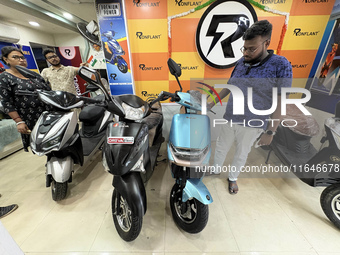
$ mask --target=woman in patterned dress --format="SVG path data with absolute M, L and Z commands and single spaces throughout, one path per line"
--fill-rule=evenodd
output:
M 52 108 L 40 101 L 36 95 L 22 95 L 22 92 L 28 91 L 32 92 L 38 89 L 51 90 L 51 88 L 45 83 L 43 77 L 40 82 L 33 81 L 25 77 L 14 67 L 18 65 L 25 67 L 27 67 L 27 61 L 22 51 L 16 47 L 10 46 L 6 46 L 1 49 L 1 59 L 9 68 L 0 74 L 0 97 L 5 113 L 9 115 L 17 124 L 17 130 L 21 133 L 24 150 L 28 151 L 27 147 L 29 146 L 29 135 L 42 112 Z

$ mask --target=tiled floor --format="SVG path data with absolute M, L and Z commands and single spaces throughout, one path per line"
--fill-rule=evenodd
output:
M 243 174 L 239 180 L 240 192 L 235 197 L 227 194 L 227 174 L 223 173 L 219 176 L 208 176 L 203 180 L 213 196 L 214 201 L 209 207 L 209 219 L 207 227 L 200 233 L 195 235 L 186 233 L 177 228 L 172 219 L 169 204 L 169 193 L 173 183 L 167 162 L 160 162 L 147 186 L 148 209 L 143 221 L 143 227 L 139 236 L 135 241 L 127 243 L 120 239 L 115 229 L 111 214 L 112 176 L 103 170 L 100 160 L 100 156 L 85 169 L 81 169 L 75 174 L 66 199 L 60 202 L 53 202 L 50 189 L 45 187 L 44 165 L 47 158 L 20 151 L 0 161 L 0 206 L 15 203 L 19 205 L 17 211 L 0 220 L 26 255 L 64 255 L 157 254 L 186 254 L 267 255 L 340 255 L 340 230 L 334 227 L 324 214 L 318 201 L 323 188 L 309 187 L 288 173 L 276 178 Z M 253 149 L 248 159 L 248 165 L 263 165 L 267 153 L 259 148 Z M 269 164 L 280 164 L 274 154 Z M 165 154 L 163 145 L 161 153 Z

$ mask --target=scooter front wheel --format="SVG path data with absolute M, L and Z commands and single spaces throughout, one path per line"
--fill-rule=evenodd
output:
M 52 199 L 55 201 L 59 201 L 64 199 L 66 196 L 68 187 L 68 183 L 67 181 L 62 183 L 57 182 L 53 179 L 52 178 L 51 187 L 52 195 Z
M 131 208 L 124 197 L 115 190 L 114 189 L 112 197 L 112 210 L 113 220 L 117 231 L 121 238 L 126 241 L 132 241 L 136 239 L 141 231 L 143 218 L 136 215 L 131 211 Z
M 126 62 L 121 56 L 117 56 L 117 66 L 120 72 L 125 73 L 127 73 L 128 69 Z
M 336 227 L 340 229 L 340 184 L 335 184 L 328 186 L 322 193 L 320 198 L 320 202 L 323 210 L 326 215 L 329 219 L 329 220 L 333 222 Z
M 172 189 L 170 195 L 170 205 L 173 218 L 175 222 L 180 228 L 189 233 L 199 233 L 204 229 L 207 224 L 209 215 L 209 210 L 208 205 L 203 204 L 195 198 L 190 199 L 185 202 L 182 202 L 182 191 L 176 183 Z

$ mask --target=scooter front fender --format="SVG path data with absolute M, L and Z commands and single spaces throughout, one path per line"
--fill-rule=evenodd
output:
M 191 198 L 195 198 L 199 201 L 204 204 L 209 204 L 213 202 L 212 196 L 207 188 L 201 180 L 202 179 L 198 179 L 194 178 L 196 179 L 188 179 L 185 186 L 183 190 L 182 201 L 185 202 L 189 199 Z
M 146 198 L 146 193 L 145 189 L 140 173 L 136 172 L 131 172 L 127 174 L 122 176 L 115 175 L 113 179 L 113 183 L 112 184 L 119 193 L 125 198 L 131 209 L 133 213 L 137 215 L 143 217 L 146 212 L 147 207 Z
M 57 182 L 62 183 L 67 181 L 70 179 L 73 169 L 74 162 L 71 156 L 66 156 L 68 157 L 62 158 L 52 157 L 48 160 L 46 168 L 46 175 L 52 175 L 53 179 Z

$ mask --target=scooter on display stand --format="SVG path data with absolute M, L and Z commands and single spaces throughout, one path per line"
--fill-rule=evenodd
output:
M 298 120 L 297 123 L 301 122 L 306 124 L 299 127 L 290 128 L 279 125 L 276 133 L 271 144 L 266 163 L 267 163 L 272 150 L 276 155 L 285 165 L 289 166 L 295 175 L 302 181 L 312 187 L 326 186 L 321 195 L 320 200 L 321 207 L 326 215 L 334 224 L 338 228 L 340 228 L 340 101 L 337 105 L 334 117 L 327 118 L 324 123 L 325 133 L 321 140 L 321 146 L 318 152 L 311 143 L 312 136 L 316 135 L 318 131 L 318 125 L 313 117 L 308 117 L 301 113 L 296 114 L 296 109 L 293 109 L 294 115 L 292 119 Z
M 199 114 L 202 109 L 201 102 L 191 94 L 182 92 L 182 88 L 178 78 L 181 74 L 181 68 L 174 60 L 168 59 L 168 66 L 171 74 L 174 75 L 181 90 L 173 93 L 162 91 L 154 102 L 170 99 L 171 102 L 176 102 L 184 107 L 185 113 L 175 114 L 172 120 L 169 139 L 167 146 L 167 151 L 172 177 L 176 180 L 170 193 L 170 205 L 173 218 L 178 227 L 189 233 L 199 233 L 204 229 L 208 221 L 209 215 L 209 210 L 208 205 L 213 202 L 212 196 L 202 181 L 205 171 L 197 171 L 197 167 L 201 167 L 209 164 L 211 152 L 210 121 L 208 116 Z
M 102 36 L 107 38 L 107 40 L 104 44 L 104 52 L 106 61 L 114 65 L 117 64 L 119 71 L 123 73 L 127 73 L 128 69 L 127 63 L 126 62 L 122 56 L 126 54 L 125 53 L 123 49 L 120 45 L 118 41 L 114 39 L 115 33 L 112 29 L 103 33 Z
M 72 175 L 75 170 L 74 163 L 82 166 L 91 160 L 102 147 L 105 139 L 106 128 L 113 119 L 113 115 L 105 109 L 105 105 L 111 100 L 104 87 L 97 85 L 97 89 L 101 89 L 104 93 L 105 97 L 100 100 L 76 95 L 62 91 L 52 91 L 36 90 L 32 96 L 38 96 L 40 100 L 49 105 L 53 106 L 53 110 L 43 112 L 39 118 L 32 131 L 30 137 L 30 146 L 32 151 L 39 156 L 47 155 L 46 172 L 46 187 L 51 187 L 52 195 L 53 200 L 58 201 L 66 198 L 68 187 L 68 183 L 72 182 Z M 20 66 L 17 66 L 18 71 L 26 77 L 36 81 L 40 75 L 30 70 Z M 83 77 L 82 73 L 90 72 L 92 70 L 86 67 L 81 67 L 77 73 Z M 71 110 L 77 108 L 82 108 L 79 116 L 79 120 L 82 124 L 81 130 L 79 127 L 77 113 Z

